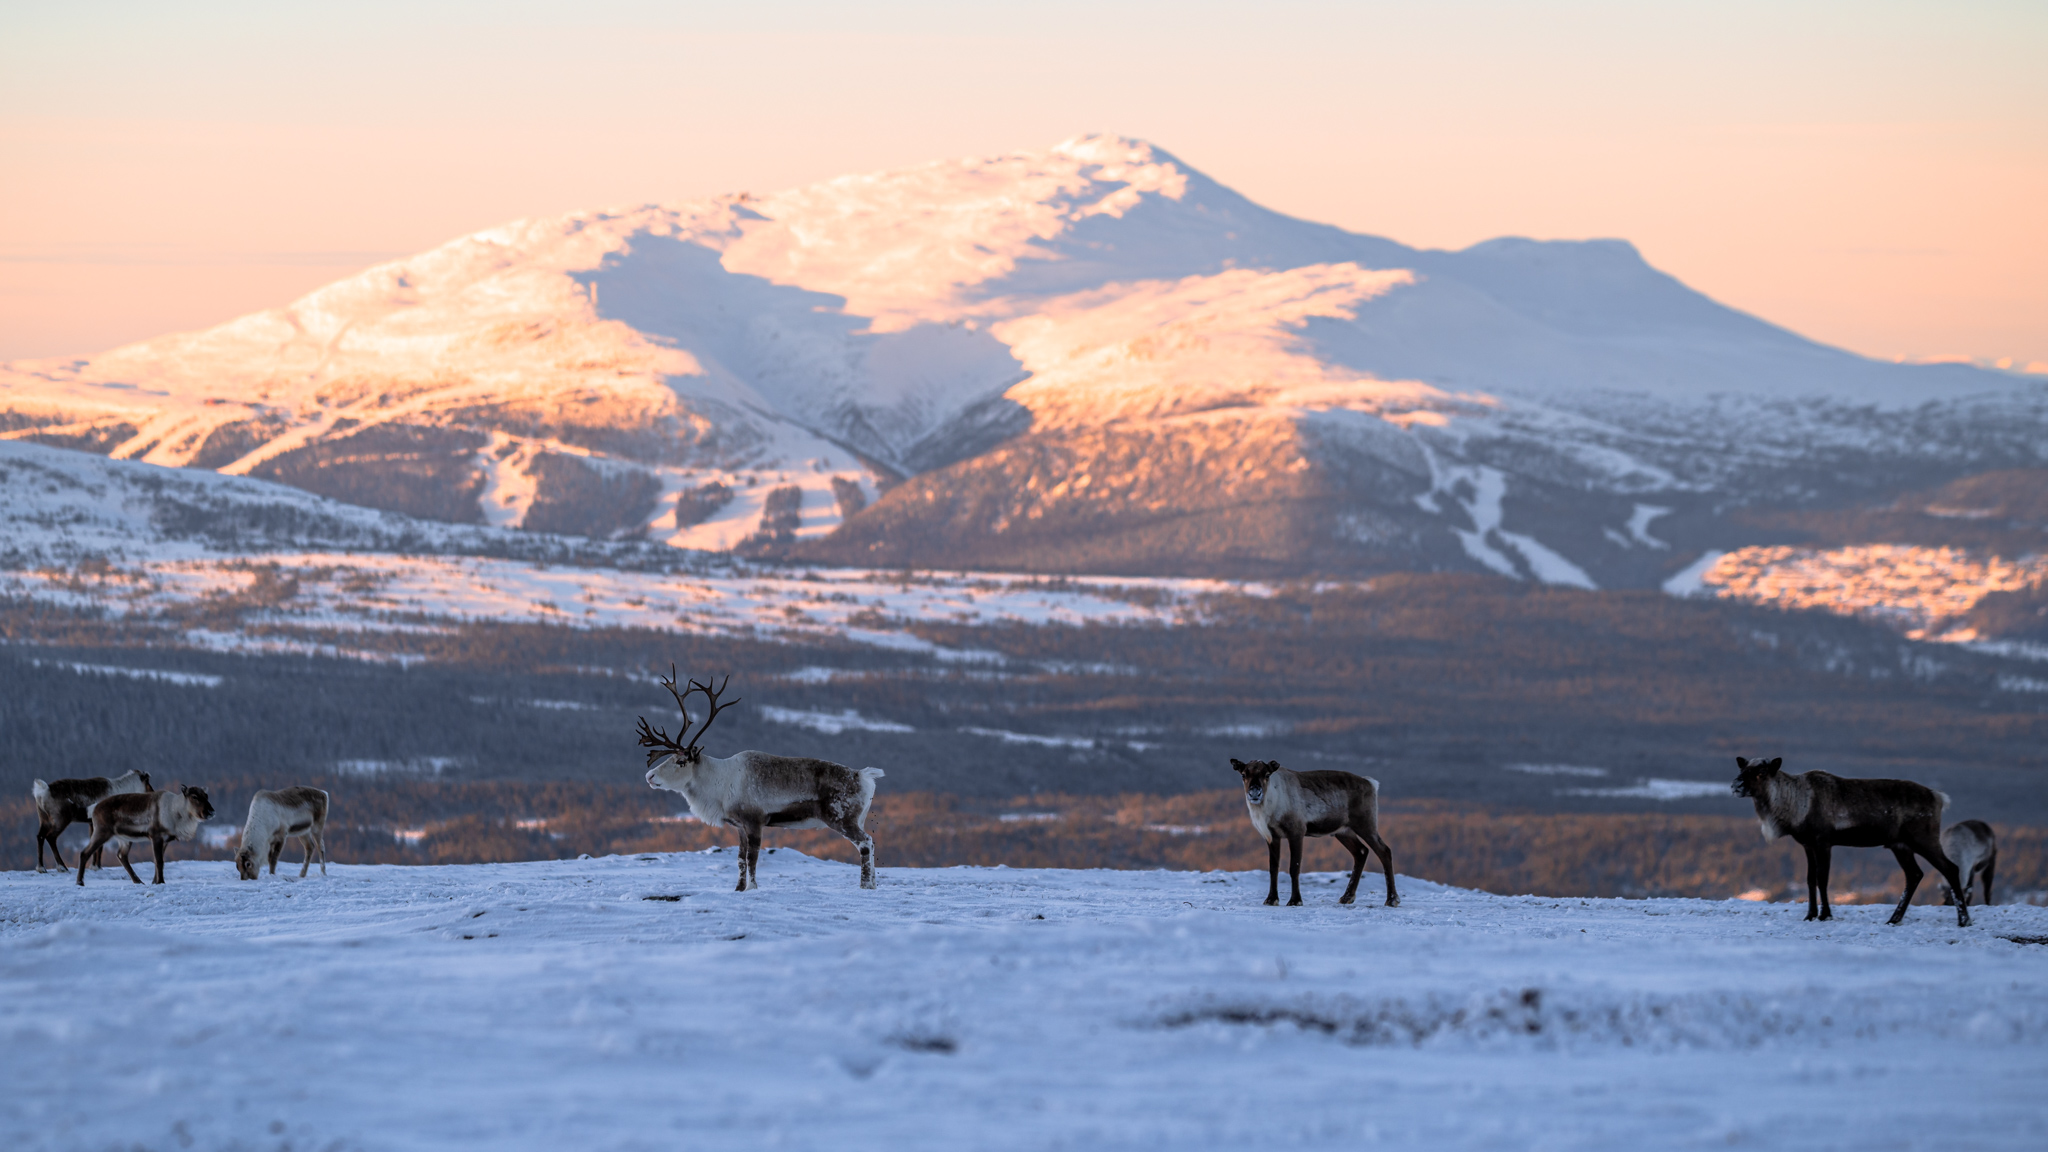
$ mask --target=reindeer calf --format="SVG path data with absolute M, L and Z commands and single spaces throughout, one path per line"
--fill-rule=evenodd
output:
M 1752 799 L 1766 841 L 1789 835 L 1806 850 L 1809 903 L 1807 920 L 1833 919 L 1827 888 L 1833 846 L 1890 848 L 1905 875 L 1905 894 L 1888 922 L 1900 924 L 1924 874 L 1914 861 L 1915 853 L 1931 862 L 1952 890 L 1962 890 L 1957 868 L 1942 848 L 1940 818 L 1948 797 L 1917 783 L 1903 780 L 1842 778 L 1822 771 L 1788 774 L 1781 772 L 1782 758 L 1753 762 L 1737 756 L 1738 776 L 1730 788 L 1736 795 Z M 1957 904 L 1958 927 L 1970 926 L 1966 901 Z
M 1940 840 L 1942 849 L 1954 863 L 1963 880 L 1961 892 L 1951 890 L 1945 894 L 1944 903 L 1952 903 L 1959 899 L 1967 905 L 1971 883 L 1981 876 L 1984 905 L 1993 903 L 1992 890 L 1997 854 L 1996 838 L 1992 829 L 1981 820 L 1960 821 L 1944 830 Z
M 1230 762 L 1245 786 L 1247 805 L 1254 828 L 1269 843 L 1269 892 L 1264 904 L 1277 905 L 1281 840 L 1285 838 L 1290 850 L 1289 872 L 1292 890 L 1289 907 L 1303 904 L 1299 880 L 1304 836 L 1333 836 L 1353 854 L 1354 864 L 1341 904 L 1353 904 L 1369 849 L 1380 859 L 1386 884 L 1386 906 L 1399 906 L 1390 850 L 1377 831 L 1377 780 L 1341 771 L 1294 772 L 1271 761 L 1242 762 L 1233 758 Z
M 155 862 L 154 884 L 164 884 L 165 843 L 173 840 L 193 838 L 202 822 L 212 816 L 214 811 L 205 791 L 197 786 L 186 786 L 170 791 L 112 796 L 100 802 L 92 814 L 92 837 L 86 850 L 80 856 L 76 883 L 83 887 L 87 860 L 113 839 L 121 843 L 120 861 L 135 884 L 143 883 L 128 860 L 127 845 L 147 838 L 152 844 Z
M 149 775 L 138 770 L 132 770 L 114 779 L 103 777 L 65 779 L 49 782 L 38 779 L 33 782 L 32 791 L 39 820 L 37 839 L 37 872 L 44 873 L 43 848 L 46 841 L 60 871 L 68 869 L 57 846 L 57 838 L 73 823 L 89 822 L 93 806 L 110 795 L 151 792 L 152 788 Z M 104 862 L 96 855 L 94 867 Z
M 329 809 L 329 795 L 322 790 L 301 785 L 274 791 L 259 791 L 252 797 L 236 859 L 237 872 L 242 880 L 260 879 L 263 860 L 267 858 L 270 873 L 274 875 L 278 860 L 288 838 L 298 839 L 304 853 L 300 878 L 307 877 L 315 852 L 319 855 L 323 876 L 326 876 L 323 833 Z

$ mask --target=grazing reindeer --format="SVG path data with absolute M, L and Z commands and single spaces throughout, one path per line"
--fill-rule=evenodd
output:
M 1954 863 L 1964 882 L 1960 894 L 1952 890 L 1945 894 L 1944 904 L 1959 900 L 1968 903 L 1970 885 L 1981 875 L 1984 906 L 1993 903 L 1992 890 L 1997 854 L 1996 838 L 1992 829 L 1981 820 L 1960 821 L 1944 830 L 1940 839 L 1942 849 Z
M 1269 892 L 1264 904 L 1277 905 L 1281 842 L 1284 837 L 1290 849 L 1289 873 L 1292 889 L 1289 907 L 1303 904 L 1299 882 L 1304 837 L 1332 835 L 1354 855 L 1354 865 L 1340 904 L 1353 904 L 1369 850 L 1379 857 L 1386 883 L 1386 906 L 1399 906 L 1390 850 L 1377 831 L 1377 780 L 1337 770 L 1295 772 L 1270 761 L 1243 762 L 1232 758 L 1232 767 L 1242 778 L 1253 828 L 1269 843 Z
M 128 860 L 128 845 L 147 838 L 153 845 L 155 864 L 154 884 L 165 884 L 164 861 L 165 844 L 172 840 L 193 838 L 200 824 L 215 812 L 204 789 L 196 786 L 184 786 L 170 791 L 114 796 L 100 802 L 92 814 L 92 838 L 78 865 L 77 884 L 83 886 L 88 856 L 102 849 L 110 839 L 121 842 L 120 861 L 135 884 L 143 883 Z
M 1900 924 L 1923 875 L 1912 856 L 1916 853 L 1930 862 L 1955 891 L 1961 887 L 1956 866 L 1942 850 L 1939 817 L 1949 801 L 1945 795 L 1912 781 L 1843 778 L 1818 770 L 1800 774 L 1782 773 L 1782 758 L 1755 762 L 1737 756 L 1739 775 L 1730 787 L 1735 795 L 1752 799 L 1766 841 L 1789 835 L 1806 850 L 1809 903 L 1807 921 L 1833 919 L 1827 888 L 1833 846 L 1890 848 L 1905 874 L 1905 894 L 1887 923 Z M 1957 905 L 1958 927 L 1970 925 L 1966 901 Z
M 267 858 L 270 873 L 275 874 L 276 866 L 287 839 L 297 839 L 305 853 L 300 878 L 307 877 L 315 853 L 319 855 L 323 876 L 326 875 L 323 832 L 329 809 L 329 794 L 322 790 L 300 785 L 279 790 L 256 792 L 252 798 L 242 834 L 242 842 L 235 859 L 240 879 L 259 880 L 263 861 Z
M 132 770 L 115 779 L 96 777 L 50 781 L 34 780 L 32 791 L 39 819 L 37 838 L 37 872 L 44 873 L 43 846 L 47 842 L 59 871 L 68 869 L 57 846 L 57 838 L 74 822 L 90 822 L 90 814 L 95 804 L 111 795 L 149 792 L 153 790 L 147 772 Z M 95 857 L 95 868 L 103 864 L 102 854 Z
M 735 827 L 742 833 L 738 892 L 758 887 L 756 869 L 763 827 L 830 828 L 859 849 L 862 889 L 877 887 L 873 840 L 863 826 L 882 770 L 870 767 L 856 770 L 823 760 L 747 751 L 722 759 L 704 755 L 700 740 L 720 711 L 739 702 L 719 703 L 730 677 L 715 690 L 692 679 L 687 690 L 678 692 L 673 667 L 671 676 L 662 680 L 682 712 L 683 724 L 675 741 L 640 718 L 638 744 L 648 748 L 648 786 L 682 793 L 698 820 Z M 692 737 L 686 697 L 698 691 L 707 696 L 708 712 Z

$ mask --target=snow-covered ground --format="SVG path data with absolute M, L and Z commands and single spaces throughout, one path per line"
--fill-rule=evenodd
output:
M 2039 1148 L 2048 1145 L 2048 948 L 2002 938 L 2048 935 L 2048 908 L 1991 906 L 1965 931 L 1940 907 L 1918 907 L 1895 929 L 1879 907 L 1849 907 L 1821 926 L 1787 904 L 1504 898 L 1403 879 L 1403 907 L 1382 908 L 1376 879 L 1343 908 L 1333 876 L 1309 877 L 1306 908 L 1262 908 L 1264 876 L 1157 872 L 885 869 L 879 892 L 859 892 L 852 868 L 783 851 L 763 857 L 761 890 L 734 894 L 732 852 L 458 867 L 331 867 L 331 876 L 236 882 L 226 863 L 173 861 L 167 887 L 132 886 L 115 871 L 91 875 L 83 891 L 59 874 L 0 873 L 1 1143 L 10 1148 L 580 1149 L 769 1148 L 1644 1148 L 1729 1147 Z
M 1169 624 L 1197 616 L 1200 596 L 1230 590 L 1264 592 L 1265 586 L 1190 579 L 1142 578 L 1056 580 L 999 574 L 903 575 L 859 570 L 826 570 L 800 573 L 740 567 L 731 576 L 700 576 L 547 565 L 474 557 L 309 553 L 218 559 L 179 559 L 100 569 L 51 568 L 0 572 L 0 593 L 136 618 L 241 597 L 254 605 L 243 624 L 259 634 L 194 634 L 193 641 L 210 647 L 259 648 L 276 641 L 276 627 L 378 631 L 430 627 L 461 621 L 552 622 L 584 627 L 640 627 L 798 639 L 828 634 L 883 647 L 930 652 L 934 647 L 906 630 L 915 622 L 1064 624 L 1149 622 Z

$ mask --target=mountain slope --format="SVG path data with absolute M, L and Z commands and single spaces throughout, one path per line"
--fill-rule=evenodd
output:
M 1459 252 L 1425 251 L 1271 213 L 1142 141 L 1084 136 L 1043 152 L 939 163 L 770 195 L 527 221 L 479 233 L 322 289 L 288 307 L 74 361 L 23 362 L 0 368 L 0 417 L 21 437 L 156 463 L 271 478 L 341 499 L 436 518 L 818 560 L 1102 571 L 1291 574 L 1456 566 L 1589 586 L 1653 586 L 1705 547 L 1748 542 L 1722 512 L 1760 499 L 1824 504 L 1994 468 L 2037 466 L 2048 447 L 2048 391 L 2038 381 L 1969 367 L 1884 365 L 1816 344 L 1691 292 L 1620 241 L 1493 240 Z

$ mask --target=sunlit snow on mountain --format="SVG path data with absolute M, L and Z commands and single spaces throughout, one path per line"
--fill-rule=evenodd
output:
M 286 307 L 76 360 L 19 362 L 0 368 L 0 416 L 10 436 L 127 459 L 278 481 L 343 501 L 429 519 L 820 562 L 1257 578 L 1463 568 L 1586 587 L 1656 587 L 1708 548 L 1760 543 L 1731 536 L 1721 513 L 1742 502 L 1840 500 L 1907 481 L 2038 463 L 2048 443 L 2041 381 L 1971 366 L 1886 364 L 1825 347 L 1717 304 L 1647 265 L 1626 242 L 1495 240 L 1458 252 L 1421 250 L 1271 213 L 1141 141 L 1089 135 L 1042 152 L 945 162 L 766 195 L 578 214 L 499 226 L 334 284 Z

